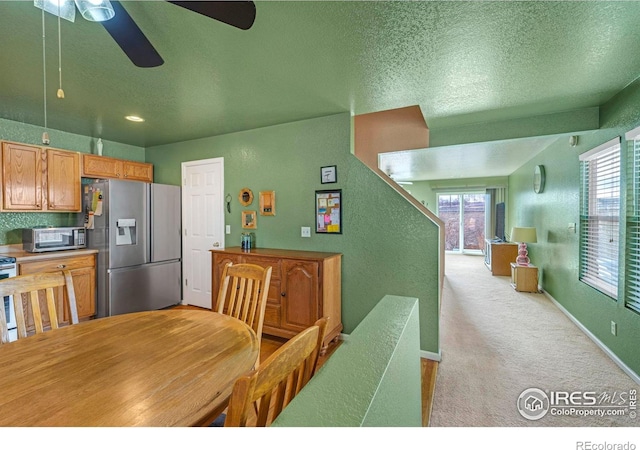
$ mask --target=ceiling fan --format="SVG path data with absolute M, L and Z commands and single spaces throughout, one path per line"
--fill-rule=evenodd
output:
M 132 62 L 138 67 L 147 68 L 160 66 L 165 62 L 119 1 L 113 0 L 75 0 L 75 5 L 72 0 L 35 0 L 34 4 L 38 7 L 73 22 L 75 17 L 75 6 L 87 20 L 99 21 Z M 256 12 L 254 1 L 174 1 L 166 0 L 173 4 L 243 30 L 248 30 L 254 23 Z M 68 12 L 64 15 L 63 9 Z

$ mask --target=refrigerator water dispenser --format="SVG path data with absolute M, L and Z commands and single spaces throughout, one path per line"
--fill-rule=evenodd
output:
M 136 245 L 136 219 L 119 219 L 116 223 L 117 228 L 116 237 L 116 246 L 127 245 Z

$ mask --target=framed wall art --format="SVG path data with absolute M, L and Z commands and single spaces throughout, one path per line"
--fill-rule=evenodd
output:
M 253 193 L 250 189 L 245 187 L 246 188 L 241 189 L 241 190 L 238 197 L 240 203 L 244 206 L 249 206 L 253 201 Z
M 336 183 L 337 181 L 337 166 L 333 165 L 335 166 L 329 166 L 321 167 L 321 184 Z
M 339 190 L 320 190 L 315 192 L 316 233 L 338 234 L 342 234 L 342 197 L 340 188 Z
M 275 191 L 261 191 L 259 194 L 259 208 L 260 215 L 269 216 L 275 216 Z
M 242 211 L 242 228 L 245 229 L 256 229 L 257 227 L 257 216 L 256 211 Z

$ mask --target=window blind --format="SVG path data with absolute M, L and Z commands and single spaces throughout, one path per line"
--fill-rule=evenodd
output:
M 616 138 L 580 156 L 581 175 L 580 248 L 580 262 L 579 279 L 612 298 L 617 299 L 619 242 L 620 232 L 619 222 L 620 202 L 620 139 Z
M 629 149 L 629 168 L 630 172 L 628 177 L 630 188 L 628 191 L 627 210 L 627 236 L 625 260 L 626 262 L 625 305 L 636 312 L 640 313 L 640 128 L 627 133 L 627 138 Z

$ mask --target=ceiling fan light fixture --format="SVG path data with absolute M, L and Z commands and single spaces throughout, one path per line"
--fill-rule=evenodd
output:
M 125 119 L 129 121 L 136 122 L 143 122 L 146 120 L 141 117 L 134 115 L 127 115 L 129 116 L 125 116 Z
M 104 22 L 115 16 L 115 12 L 109 0 L 75 0 L 76 5 L 81 14 L 86 20 L 96 22 Z
M 34 6 L 56 16 L 60 17 L 71 22 L 75 22 L 75 5 L 73 0 L 34 0 Z

